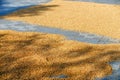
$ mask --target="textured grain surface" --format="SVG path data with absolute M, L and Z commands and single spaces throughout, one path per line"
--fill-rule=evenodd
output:
M 19 20 L 27 22 L 32 24 L 36 24 L 40 25 L 47 26 L 55 27 L 70 30 L 72 30 L 86 32 L 94 33 L 103 35 L 115 38 L 120 38 L 120 6 L 118 5 L 101 4 L 89 2 L 81 2 L 62 0 L 54 0 L 44 5 L 36 6 L 26 9 L 18 11 L 8 16 L 4 17 L 4 18 L 8 19 Z
M 72 41 L 64 40 L 64 37 L 57 35 L 41 33 L 20 32 L 10 31 L 0 31 L 0 79 L 3 80 L 7 79 L 8 80 L 15 80 L 17 79 L 22 80 L 26 79 L 33 80 L 49 80 L 55 78 L 55 76 L 62 77 L 66 78 L 66 80 L 73 80 L 71 79 L 78 80 L 91 80 L 95 78 L 96 77 L 102 77 L 108 75 L 112 73 L 112 69 L 108 63 L 106 63 L 115 60 L 120 60 L 120 44 L 114 45 L 116 44 L 102 45 L 95 45 L 83 43 Z
M 120 39 L 115 39 L 101 35 L 92 34 L 83 32 L 70 31 L 57 28 L 53 28 L 37 25 L 33 25 L 23 22 L 18 21 L 14 21 L 8 20 L 0 19 L 0 29 L 3 30 L 14 30 L 16 31 L 29 32 L 27 31 L 32 32 L 41 32 L 48 33 L 57 34 L 64 35 L 67 39 L 71 40 L 75 40 L 77 41 L 90 43 L 97 44 L 107 44 L 116 43 L 114 44 L 120 43 Z

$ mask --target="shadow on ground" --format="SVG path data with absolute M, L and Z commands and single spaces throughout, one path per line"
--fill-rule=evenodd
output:
M 11 10 L 10 11 L 5 11 L 4 10 L 0 12 L 0 15 L 5 15 L 10 13 L 13 13 L 14 12 L 14 14 L 10 15 L 12 18 L 14 16 L 24 17 L 24 16 L 33 16 L 44 13 L 45 11 L 48 11 L 48 10 L 55 10 L 53 9 L 54 7 L 58 7 L 59 5 L 39 5 L 39 6 L 35 6 L 28 9 L 24 9 L 25 8 L 29 7 L 29 6 L 24 6 L 24 7 L 17 7 L 17 8 L 11 7 Z M 16 10 L 20 10 L 20 11 L 15 12 Z M 23 10 L 20 10 L 20 9 L 23 9 Z M 10 7 L 9 7 L 10 8 Z M 13 8 L 13 9 L 12 8 Z M 6 9 L 5 9 L 6 10 Z M 21 12 L 22 11 L 22 12 Z
M 16 12 L 15 13 L 10 15 L 12 17 L 17 16 L 22 17 L 31 16 L 35 16 L 39 14 L 39 15 L 47 11 L 54 10 L 54 7 L 59 7 L 59 5 L 38 5 L 40 6 L 29 7 L 31 8 L 21 10 Z
M 7 15 L 16 11 L 22 9 L 32 6 L 38 5 L 49 2 L 51 0 L 28 0 L 24 1 L 22 0 L 18 1 L 14 0 L 0 0 L 0 16 L 2 16 Z
M 28 79 L 32 80 L 36 79 L 36 80 L 40 79 L 47 80 L 54 80 L 50 77 L 55 78 L 52 76 L 58 76 L 62 74 L 66 75 L 67 76 L 65 80 L 88 80 L 92 80 L 96 77 L 102 77 L 108 75 L 112 73 L 112 69 L 108 63 L 109 62 L 113 60 L 117 60 L 120 59 L 120 46 L 119 44 L 115 45 L 96 45 L 81 43 L 70 41 L 65 41 L 61 36 L 49 34 L 41 33 L 32 33 L 26 32 L 28 33 L 15 32 L 7 31 L 9 32 L 4 31 L 0 33 L 0 59 L 0 79 L 7 80 L 22 79 L 20 80 Z

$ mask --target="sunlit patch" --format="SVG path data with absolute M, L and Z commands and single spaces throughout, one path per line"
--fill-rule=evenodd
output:
M 104 4 L 120 4 L 120 0 L 73 0 L 71 1 L 75 1 L 88 2 L 92 2 Z
M 0 79 L 7 80 L 12 80 L 16 79 L 25 80 L 36 80 L 61 79 L 80 80 L 78 79 L 85 80 L 94 80 L 92 79 L 101 80 L 120 80 L 120 61 L 115 61 L 120 59 L 120 40 L 107 37 L 102 35 L 98 35 L 93 32 L 94 34 L 86 33 L 90 31 L 86 31 L 80 32 L 74 31 L 75 26 L 76 27 L 75 31 L 79 29 L 79 25 L 82 25 L 83 29 L 94 28 L 90 26 L 95 26 L 94 29 L 98 27 L 98 32 L 104 33 L 108 30 L 108 34 L 114 34 L 115 30 L 117 35 L 119 33 L 119 23 L 115 23 L 119 21 L 119 6 L 114 4 L 120 4 L 120 0 L 74 0 L 74 1 L 89 2 L 95 2 L 92 5 L 88 3 L 84 4 L 85 3 L 77 4 L 73 4 L 73 1 L 65 0 L 55 0 L 51 3 L 46 5 L 40 5 L 47 2 L 52 0 L 25 0 L 27 1 L 21 0 L 17 1 L 15 0 L 0 0 L 0 16 L 6 15 L 11 13 L 20 9 L 24 9 L 9 15 L 11 18 L 17 17 L 22 20 L 28 18 L 28 22 L 33 20 L 33 24 L 34 23 L 39 25 L 33 25 L 26 23 L 17 21 L 13 21 L 2 19 L 0 19 L 0 30 L 4 30 L 0 32 Z M 52 27 L 59 27 L 57 28 L 48 28 L 52 25 L 47 26 L 48 23 L 53 23 L 59 21 Z M 67 30 L 59 29 L 61 26 L 65 28 L 67 24 Z M 6 30 L 16 30 L 14 31 L 4 31 Z M 39 5 L 37 7 L 32 5 Z M 43 33 L 36 33 L 38 32 L 45 32 Z M 81 23 L 85 21 L 87 23 Z M 53 34 L 47 34 L 51 32 Z M 59 33 L 61 35 L 55 35 Z M 99 5 L 95 3 L 100 3 Z M 31 8 L 25 9 L 27 7 Z M 1 18 L 6 18 L 5 16 Z M 102 27 L 105 28 L 106 29 L 102 29 Z M 73 31 L 68 31 L 72 29 Z M 42 24 L 43 26 L 39 26 Z M 14 32 L 19 31 L 21 32 Z M 81 43 L 86 42 L 88 43 Z M 88 44 L 93 43 L 95 44 Z M 118 37 L 119 38 L 119 34 Z
M 98 44 L 105 44 L 116 43 L 120 43 L 120 40 L 118 39 L 114 39 L 101 35 L 100 35 L 89 33 L 81 32 L 71 31 L 55 28 L 45 27 L 43 26 L 33 25 L 26 23 L 18 21 L 13 21 L 0 19 L 0 29 L 3 30 L 11 30 L 22 31 L 26 31 L 39 32 L 50 33 L 55 34 L 59 34 L 64 35 L 67 39 L 74 40 L 82 42 L 84 42 Z

